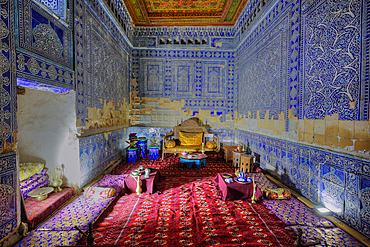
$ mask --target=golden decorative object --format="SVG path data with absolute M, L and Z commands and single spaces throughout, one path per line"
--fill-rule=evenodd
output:
M 135 191 L 137 195 L 140 195 L 142 192 L 141 183 L 140 185 L 141 179 L 140 180 L 141 174 L 141 172 L 136 170 L 134 171 L 132 171 L 130 175 L 134 178 L 137 183 L 136 189 Z
M 28 193 L 28 196 L 33 197 L 34 197 L 36 201 L 41 201 L 46 199 L 49 193 L 51 193 L 54 189 L 51 187 L 43 187 L 41 188 L 35 189 Z
M 252 203 L 256 203 L 256 191 L 257 187 L 256 189 L 256 184 L 253 176 L 253 192 L 252 199 Z
M 63 183 L 62 178 L 64 175 L 64 171 L 61 169 L 57 167 L 54 169 L 55 173 L 55 177 L 52 172 L 50 172 L 51 176 L 51 186 L 54 187 L 54 192 L 56 193 L 61 191 L 63 189 L 59 188 L 61 187 Z M 61 172 L 60 177 L 58 177 L 59 173 L 59 171 Z

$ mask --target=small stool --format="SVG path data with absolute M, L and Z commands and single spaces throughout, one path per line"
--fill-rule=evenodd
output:
M 127 155 L 128 163 L 135 163 L 137 160 L 137 148 L 128 148 L 127 151 Z
M 149 159 L 151 160 L 155 160 L 159 159 L 159 148 L 161 147 L 157 146 L 152 146 L 154 147 L 149 147 Z
M 253 157 L 255 156 L 244 154 L 243 153 L 240 157 L 240 171 L 243 171 L 245 173 L 250 173 L 251 171 L 251 167 L 253 164 Z

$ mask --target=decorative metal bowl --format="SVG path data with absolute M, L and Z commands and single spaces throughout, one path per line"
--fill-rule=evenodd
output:
M 41 188 L 35 189 L 28 193 L 28 196 L 33 197 L 34 197 L 36 201 L 41 201 L 46 199 L 47 198 L 49 193 L 50 193 L 55 189 L 51 187 L 43 187 Z

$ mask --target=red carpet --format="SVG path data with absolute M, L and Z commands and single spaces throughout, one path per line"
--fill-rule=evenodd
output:
M 114 172 L 123 172 L 128 173 L 139 166 L 159 168 L 163 179 L 160 186 L 162 193 L 153 195 L 143 194 L 139 196 L 135 194 L 125 195 L 119 199 L 111 211 L 105 212 L 95 224 L 94 228 L 95 244 L 100 245 L 141 246 L 235 246 L 291 246 L 297 237 L 292 230 L 284 230 L 285 224 L 266 207 L 263 203 L 253 204 L 243 200 L 225 202 L 219 199 L 217 190 L 211 181 L 218 172 L 229 172 L 233 171 L 231 164 L 226 164 L 223 160 L 213 157 L 207 158 L 207 166 L 199 169 L 193 169 L 181 168 L 178 157 L 172 156 L 163 162 L 159 161 L 154 162 L 142 161 L 135 164 L 129 164 L 116 168 Z
M 139 166 L 143 166 L 145 168 L 155 168 L 160 170 L 160 174 L 165 177 L 199 177 L 214 176 L 220 173 L 234 172 L 234 169 L 232 167 L 231 162 L 227 163 L 221 158 L 217 158 L 217 156 L 212 154 L 207 157 L 206 162 L 206 166 L 198 169 L 193 164 L 193 168 L 189 169 L 185 167 L 181 167 L 180 158 L 176 155 L 167 155 L 164 160 L 161 159 L 153 161 L 146 159 L 135 163 L 118 165 L 112 172 L 112 174 L 129 174 L 133 170 L 137 169 Z

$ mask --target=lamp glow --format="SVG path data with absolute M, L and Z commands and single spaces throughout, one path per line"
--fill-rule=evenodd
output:
M 332 214 L 332 211 L 323 206 L 319 205 L 318 205 L 314 207 L 315 211 L 321 215 L 328 216 Z

